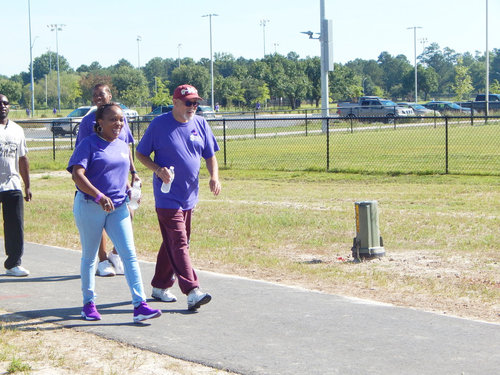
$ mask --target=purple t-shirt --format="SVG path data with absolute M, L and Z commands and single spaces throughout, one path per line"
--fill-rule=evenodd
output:
M 95 111 L 83 117 L 80 123 L 75 143 L 75 147 L 85 138 L 95 133 L 94 128 L 96 121 L 95 117 L 96 115 Z M 124 124 L 118 138 L 122 140 L 127 144 L 134 143 L 134 139 L 132 134 L 126 117 L 124 115 Z
M 114 205 L 117 207 L 124 203 L 127 197 L 127 180 L 130 167 L 129 150 L 129 146 L 119 138 L 109 143 L 95 134 L 85 138 L 81 142 L 75 149 L 69 161 L 67 169 L 71 174 L 74 165 L 81 165 L 85 170 L 85 175 L 94 186 L 105 195 L 112 199 Z M 94 200 L 94 198 L 86 194 L 86 198 Z
M 156 207 L 160 208 L 181 209 L 185 210 L 192 209 L 198 201 L 198 191 L 200 162 L 201 156 L 205 159 L 212 158 L 219 147 L 209 125 L 203 117 L 195 115 L 188 123 L 181 123 L 175 120 L 174 115 L 170 112 L 155 118 L 145 132 L 137 147 L 138 153 L 148 156 L 154 151 L 154 162 L 160 166 L 165 167 L 175 166 L 175 177 L 169 193 L 161 193 L 162 180 L 154 175 L 153 184 Z

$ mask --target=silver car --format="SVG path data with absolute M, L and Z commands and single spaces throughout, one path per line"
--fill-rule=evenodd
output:
M 399 102 L 401 103 L 397 103 L 398 106 L 406 108 L 410 108 L 414 110 L 415 115 L 420 117 L 431 116 L 439 116 L 441 115 L 439 111 L 435 111 L 427 108 L 422 105 L 413 103 L 403 102 Z

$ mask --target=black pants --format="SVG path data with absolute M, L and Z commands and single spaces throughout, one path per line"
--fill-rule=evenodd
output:
M 5 248 L 7 258 L 4 263 L 5 268 L 8 269 L 21 265 L 21 260 L 24 250 L 24 204 L 22 191 L 18 190 L 11 190 L 9 191 L 0 192 L 0 202 L 2 206 Z

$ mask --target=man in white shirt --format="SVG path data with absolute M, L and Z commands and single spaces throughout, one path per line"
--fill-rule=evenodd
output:
M 8 119 L 9 109 L 9 101 L 5 95 L 0 94 L 0 202 L 3 213 L 5 250 L 7 257 L 4 263 L 7 275 L 20 277 L 29 275 L 29 271 L 21 266 L 21 260 L 24 250 L 24 206 L 21 179 L 24 185 L 24 200 L 30 202 L 32 196 L 30 185 L 28 152 L 23 129 L 16 123 Z

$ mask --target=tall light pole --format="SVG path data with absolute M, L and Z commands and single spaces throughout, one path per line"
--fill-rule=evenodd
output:
M 416 26 L 412 26 L 414 27 L 409 27 L 406 29 L 413 29 L 414 31 L 414 57 L 415 73 L 414 71 L 415 79 L 415 104 L 417 104 L 418 100 L 418 92 L 417 73 L 417 61 L 416 42 L 416 29 L 420 29 L 423 27 Z
M 142 37 L 139 35 L 138 35 L 136 40 L 137 40 L 138 59 L 138 68 L 139 70 L 141 66 L 140 61 L 140 42 L 142 41 Z
M 260 24 L 263 28 L 263 48 L 264 58 L 266 54 L 266 45 L 265 32 L 265 28 L 268 22 L 270 22 L 270 21 L 265 19 L 260 21 Z
M 489 61 L 489 57 L 488 36 L 488 0 L 486 0 L 486 72 L 485 93 L 485 115 L 488 116 L 489 114 Z
M 214 16 L 218 16 L 218 14 L 215 14 L 211 13 L 213 14 L 208 14 L 201 16 L 204 17 L 209 17 L 210 37 L 210 57 L 211 77 L 211 105 L 213 109 L 214 107 L 214 82 L 213 63 L 212 42 L 212 17 Z
M 57 74 L 57 80 L 58 100 L 58 112 L 60 112 L 61 108 L 61 102 L 60 95 L 61 97 L 60 84 L 60 75 L 59 64 L 58 43 L 58 31 L 62 31 L 62 28 L 67 25 L 61 24 L 51 24 L 46 26 L 49 27 L 51 31 L 55 31 L 56 33 L 56 54 Z
M 177 47 L 178 49 L 178 67 L 182 66 L 181 65 L 180 52 L 182 44 L 180 42 Z
M 30 79 L 31 101 L 31 117 L 35 116 L 34 115 L 34 108 L 35 110 L 34 101 L 34 85 L 33 66 L 33 62 L 32 51 L 34 43 L 34 40 L 32 44 L 31 33 L 31 17 L 30 4 L 30 0 L 28 0 L 28 5 L 29 27 L 29 32 L 30 54 Z M 36 41 L 36 36 L 35 39 Z
M 328 120 L 326 119 L 329 115 L 329 96 L 328 77 L 329 71 L 334 71 L 333 56 L 333 28 L 332 21 L 325 18 L 325 0 L 320 0 L 320 32 L 318 37 L 314 37 L 314 34 L 318 34 L 311 31 L 300 32 L 307 35 L 308 35 L 310 39 L 316 39 L 320 41 L 321 50 L 320 65 L 321 87 L 321 113 L 324 118 L 322 121 L 322 131 L 326 132 L 328 128 Z
M 277 46 L 279 46 L 279 43 L 274 43 L 275 53 L 276 55 L 277 53 Z

